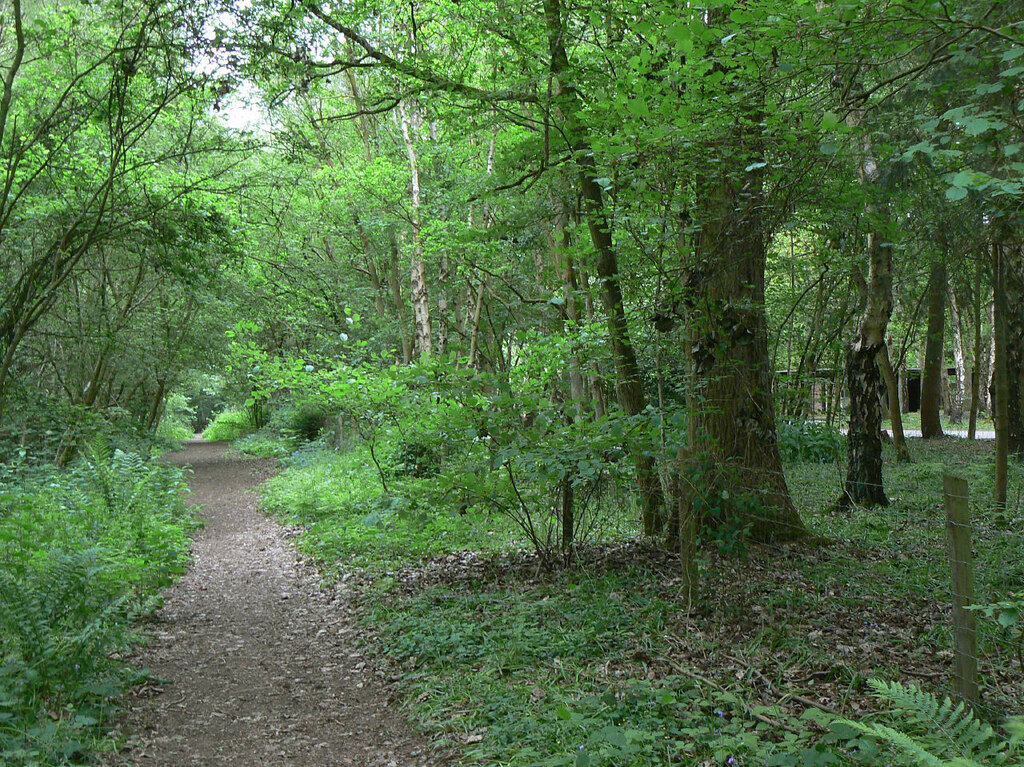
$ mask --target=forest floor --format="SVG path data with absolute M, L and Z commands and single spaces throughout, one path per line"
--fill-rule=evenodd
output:
M 141 765 L 157 767 L 281 765 L 308 766 L 355 765 L 405 767 L 438 763 L 388 702 L 388 690 L 369 657 L 364 659 L 350 604 L 319 589 L 315 573 L 300 560 L 292 544 L 295 531 L 276 523 L 257 511 L 255 486 L 273 472 L 273 461 L 229 456 L 225 444 L 194 442 L 168 459 L 192 467 L 191 502 L 201 507 L 204 526 L 195 539 L 192 568 L 166 594 L 165 602 L 148 629 L 149 640 L 135 662 L 150 671 L 153 682 L 136 689 L 118 728 L 130 737 L 117 754 L 107 757 L 106 765 Z

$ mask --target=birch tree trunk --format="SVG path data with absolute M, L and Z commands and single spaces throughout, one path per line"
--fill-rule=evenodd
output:
M 858 172 L 867 196 L 863 217 L 869 227 L 866 244 L 869 264 L 865 306 L 857 332 L 847 347 L 846 376 L 850 402 L 849 424 L 847 440 L 848 469 L 843 492 L 837 505 L 839 509 L 848 509 L 853 506 L 884 506 L 889 503 L 883 487 L 882 466 L 881 411 L 879 399 L 881 379 L 876 357 L 884 345 L 892 306 L 892 252 L 882 224 L 889 219 L 874 201 L 879 174 L 870 139 L 866 135 L 862 142 Z M 859 127 L 861 115 L 855 114 L 847 121 L 854 127 Z
M 967 384 L 967 368 L 960 309 L 955 292 L 951 285 L 948 290 L 948 301 L 950 312 L 950 320 L 952 331 L 952 349 L 955 373 L 954 383 L 951 389 L 949 407 L 947 414 L 951 422 L 955 424 L 961 424 L 963 420 L 966 388 Z
M 401 128 L 410 170 L 410 188 L 412 212 L 412 246 L 410 280 L 410 292 L 414 317 L 413 354 L 417 357 L 429 357 L 433 350 L 432 330 L 424 260 L 421 226 L 421 189 L 414 123 L 419 123 L 415 104 L 407 106 L 405 102 L 400 102 L 398 108 Z

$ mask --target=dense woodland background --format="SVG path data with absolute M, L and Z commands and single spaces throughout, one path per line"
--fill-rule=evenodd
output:
M 1020 467 L 1024 444 L 1024 7 L 1017 1 L 800 2 L 499 0 L 203 3 L 154 0 L 0 1 L 0 524 L 5 578 L 25 584 L 79 567 L 82 549 L 140 573 L 111 577 L 141 601 L 182 566 L 188 523 L 167 468 L 147 462 L 150 450 L 215 424 L 211 436 L 245 437 L 239 449 L 292 462 L 266 498 L 269 510 L 310 527 L 307 548 L 328 572 L 351 562 L 390 578 L 404 566 L 462 549 L 530 552 L 541 573 L 575 564 L 613 572 L 621 590 L 643 592 L 651 572 L 672 572 L 671 614 L 697 615 L 751 577 L 728 572 L 753 565 L 770 583 L 773 559 L 852 556 L 867 595 L 878 572 L 860 546 L 914 542 L 893 557 L 942 557 L 941 470 L 966 472 L 986 554 L 978 584 L 1008 642 L 986 648 L 993 722 L 1020 709 Z M 0 725 L 26 754 L 45 751 L 33 715 L 92 695 L 27 680 L 34 661 L 18 619 L 42 587 L 5 606 L 3 690 Z M 539 746 L 534 764 L 655 764 L 629 750 L 643 737 L 610 735 L 572 763 Z M 832 764 L 772 746 L 762 754 L 735 732 L 736 743 L 713 755 L 664 756 L 661 763 L 716 764 L 749 748 L 774 764 Z M 948 592 L 945 571 L 927 564 L 913 576 L 924 602 Z M 994 441 L 929 443 L 951 428 L 994 430 Z M 107 533 L 64 519 L 77 504 L 115 522 Z M 893 660 L 850 663 L 858 696 L 871 670 L 894 676 Z M 550 719 L 575 727 L 578 710 L 560 701 Z M 872 762 L 864 740 L 833 757 Z M 54 718 L 76 732 L 101 716 Z M 35 634 L 66 620 L 58 603 Z M 124 533 L 124 507 L 139 512 L 135 533 Z M 904 422 L 924 438 L 904 438 Z

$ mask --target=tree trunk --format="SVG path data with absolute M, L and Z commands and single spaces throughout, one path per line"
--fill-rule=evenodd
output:
M 647 402 L 643 389 L 641 373 L 630 338 L 621 289 L 617 257 L 605 206 L 603 189 L 597 181 L 593 155 L 584 126 L 580 123 L 579 96 L 569 72 L 569 62 L 565 44 L 566 35 L 560 0 L 543 0 L 550 58 L 550 71 L 554 85 L 553 96 L 563 121 L 562 130 L 575 156 L 587 227 L 596 253 L 598 275 L 601 280 L 602 299 L 606 313 L 611 351 L 616 368 L 616 392 L 619 405 L 627 416 L 638 416 L 646 410 Z M 660 481 L 654 456 L 639 450 L 634 456 L 642 521 L 645 535 L 657 535 L 665 529 L 665 513 Z
M 968 439 L 976 439 L 977 421 L 982 399 L 983 364 L 984 358 L 982 337 L 982 269 L 980 259 L 975 270 L 975 287 L 972 305 L 974 325 L 973 360 L 971 375 L 971 395 L 968 434 Z
M 1005 285 L 1005 244 L 997 240 L 991 246 L 993 265 L 994 301 L 993 345 L 995 350 L 993 364 L 993 387 L 992 406 L 995 431 L 995 464 L 993 501 L 996 508 L 1004 511 L 1007 500 L 1009 439 L 1008 406 L 1007 323 L 1008 306 Z
M 1007 435 L 1009 455 L 1019 460 L 1024 460 L 1024 250 L 1019 241 L 1006 242 L 1003 247 L 1002 266 L 1004 270 L 1003 287 L 1006 302 L 1005 307 L 1007 398 Z
M 446 354 L 448 345 L 450 320 L 449 314 L 448 285 L 450 270 L 447 250 L 442 253 L 438 278 L 438 290 L 437 347 L 437 357 L 442 357 Z
M 648 405 L 642 385 L 642 376 L 630 338 L 619 278 L 618 264 L 604 207 L 603 192 L 592 175 L 591 158 L 582 154 L 579 178 L 587 215 L 588 229 L 597 254 L 597 272 L 602 284 L 602 297 L 609 330 L 609 340 L 616 367 L 616 398 L 626 416 L 637 416 L 643 413 Z M 643 527 L 646 535 L 657 535 L 664 531 L 666 520 L 661 486 L 654 457 L 641 451 L 634 456 L 637 469 L 637 481 Z
M 844 509 L 854 506 L 884 506 L 888 504 L 883 485 L 882 470 L 881 410 L 878 395 L 882 383 L 876 359 L 878 352 L 873 345 L 859 343 L 859 335 L 848 347 L 846 369 L 846 377 L 850 400 L 849 427 L 847 436 L 848 468 L 843 494 L 838 507 Z
M 928 317 L 928 327 L 925 345 L 925 362 L 922 374 L 921 395 L 921 425 L 922 437 L 926 439 L 943 437 L 943 432 L 940 420 L 940 409 L 942 396 L 942 377 L 945 373 L 943 342 L 945 322 L 946 267 L 944 258 L 936 258 L 931 263 L 928 287 L 929 298 Z
M 879 404 L 880 375 L 877 364 L 877 355 L 884 344 L 892 306 L 892 251 L 882 224 L 888 218 L 874 201 L 879 177 L 870 138 L 865 134 L 862 142 L 858 173 L 867 197 L 863 217 L 870 227 L 867 237 L 867 248 L 869 264 L 865 306 L 856 334 L 847 347 L 846 375 L 850 401 L 850 410 L 847 442 L 848 468 L 844 489 L 837 505 L 842 510 L 855 505 L 864 506 L 888 505 L 882 481 L 881 411 Z M 859 126 L 863 114 L 852 113 L 847 121 L 854 127 Z
M 950 392 L 950 400 L 947 414 L 951 423 L 960 425 L 963 421 L 966 387 L 968 378 L 960 309 L 955 292 L 951 286 L 948 291 L 948 299 L 952 332 L 952 348 L 955 372 L 954 384 Z
M 892 369 L 888 351 L 888 345 L 884 344 L 879 353 L 877 362 L 886 387 L 888 398 L 888 406 L 892 435 L 893 446 L 899 462 L 911 462 L 911 457 L 905 440 L 899 396 L 899 385 Z
M 399 114 L 402 134 L 410 170 L 410 187 L 412 211 L 412 252 L 410 278 L 410 294 L 413 307 L 414 319 L 413 350 L 417 357 L 429 357 L 433 351 L 431 322 L 423 252 L 421 225 L 421 191 L 418 158 L 412 122 L 416 121 L 415 106 L 406 107 L 405 103 L 399 103 Z
M 162 412 L 164 399 L 166 394 L 166 378 L 159 378 L 157 389 L 151 401 L 145 424 L 146 429 L 150 431 L 155 431 L 159 423 Z
M 988 308 L 990 332 L 981 382 L 983 388 L 982 399 L 987 405 L 987 410 L 991 419 L 995 420 L 994 390 L 996 346 L 995 329 L 996 322 L 995 317 L 995 301 L 994 297 Z
M 564 309 L 564 330 L 570 334 L 579 333 L 581 314 L 580 310 L 576 272 L 572 258 L 568 251 L 569 241 L 565 226 L 565 212 L 559 209 L 553 223 L 545 230 L 545 234 L 556 272 L 562 278 Z M 579 356 L 576 352 L 574 343 L 568 361 L 568 372 L 570 395 L 575 420 L 581 418 L 586 410 L 585 399 L 585 385 Z
M 405 331 L 406 313 L 407 308 L 402 293 L 401 281 L 399 275 L 399 257 L 400 250 L 397 236 L 392 232 L 390 237 L 391 247 L 391 256 L 388 273 L 389 282 L 394 310 L 394 315 L 397 320 L 399 339 L 403 363 L 408 364 L 412 361 L 413 348 L 412 337 Z
M 470 344 L 468 358 L 468 367 L 475 370 L 480 370 L 480 362 L 479 345 L 482 313 L 487 286 L 486 276 L 482 275 L 476 291 L 471 317 L 470 334 Z
M 693 265 L 685 278 L 686 302 L 690 309 L 691 360 L 703 406 L 694 416 L 705 447 L 730 476 L 724 480 L 741 493 L 757 497 L 759 508 L 755 511 L 737 510 L 751 526 L 751 535 L 758 541 L 776 541 L 800 538 L 807 532 L 793 505 L 783 471 L 777 442 L 764 302 L 764 280 L 766 255 L 761 184 L 751 173 L 728 175 L 719 167 L 714 176 L 705 176 L 698 185 L 697 205 L 700 230 L 696 238 Z
M 878 395 L 882 385 L 876 357 L 883 346 L 891 308 L 891 253 L 883 233 L 874 230 L 868 235 L 869 273 L 865 308 L 858 331 L 847 347 L 846 376 L 850 405 L 848 434 L 847 438 L 848 466 L 846 481 L 838 506 L 842 510 L 854 505 L 865 506 L 887 505 L 882 479 L 881 409 Z M 869 217 L 875 215 L 874 206 L 868 204 Z

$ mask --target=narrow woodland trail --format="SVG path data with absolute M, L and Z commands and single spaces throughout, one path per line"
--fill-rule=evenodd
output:
M 298 560 L 287 530 L 256 511 L 255 485 L 273 469 L 270 461 L 228 458 L 224 444 L 193 442 L 169 459 L 193 467 L 191 502 L 201 505 L 206 525 L 196 536 L 193 566 L 169 592 L 138 663 L 167 683 L 146 685 L 135 692 L 120 727 L 130 736 L 128 745 L 106 764 L 169 767 L 230 765 L 234 767 L 364 765 L 411 767 L 430 763 L 429 752 L 387 702 L 383 685 L 350 639 L 356 634 L 348 606 L 317 590 L 315 575 Z

